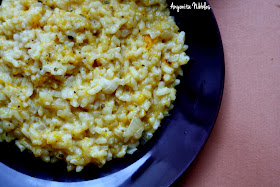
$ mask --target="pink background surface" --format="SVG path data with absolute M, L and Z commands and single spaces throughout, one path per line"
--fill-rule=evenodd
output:
M 226 73 L 223 99 L 219 115 L 217 121 L 210 137 L 206 145 L 194 163 L 190 168 L 182 177 L 179 182 L 181 186 L 197 186 L 201 187 L 206 186 L 280 186 L 280 69 L 280 0 L 209 0 L 210 4 L 215 15 L 219 26 L 224 46 Z

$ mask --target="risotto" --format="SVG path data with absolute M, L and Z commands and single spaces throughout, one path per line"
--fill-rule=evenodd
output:
M 21 151 L 27 149 L 46 162 L 55 162 L 59 160 L 65 160 L 68 171 L 72 170 L 81 171 L 88 163 L 93 163 L 100 167 L 113 158 L 122 158 L 126 153 L 131 154 L 136 150 L 141 137 L 148 141 L 159 127 L 161 121 L 171 108 L 176 96 L 175 86 L 179 84 L 180 80 L 176 79 L 177 75 L 183 75 L 180 66 L 188 63 L 189 57 L 184 53 L 188 46 L 184 44 L 185 32 L 180 32 L 169 12 L 165 0 L 28 0 L 3 0 L 0 11 L 0 142 L 9 142 L 14 141 Z

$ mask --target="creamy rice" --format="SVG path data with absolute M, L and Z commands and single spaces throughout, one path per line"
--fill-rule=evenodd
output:
M 72 170 L 81 171 L 86 164 L 93 163 L 101 167 L 112 158 L 122 158 L 126 153 L 131 154 L 135 151 L 141 137 L 149 139 L 158 128 L 162 119 L 166 116 L 176 97 L 176 91 L 174 87 L 181 82 L 175 77 L 182 72 L 180 66 L 186 64 L 189 58 L 184 51 L 188 48 L 184 44 L 185 32 L 180 32 L 169 12 L 165 0 L 106 0 L 102 1 L 94 0 L 3 0 L 0 13 L 0 142 L 14 140 L 21 151 L 28 149 L 36 156 L 47 162 L 54 162 L 61 159 L 66 161 L 68 171 Z

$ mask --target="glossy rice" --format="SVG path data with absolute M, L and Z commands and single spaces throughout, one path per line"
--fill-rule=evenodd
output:
M 127 153 L 131 154 L 136 151 L 141 137 L 147 140 L 151 138 L 153 133 L 159 128 L 161 121 L 171 108 L 176 96 L 175 86 L 181 82 L 176 77 L 183 72 L 180 67 L 188 62 L 189 58 L 185 53 L 187 47 L 184 43 L 186 33 L 180 32 L 169 12 L 165 0 L 40 0 L 3 0 L 0 11 L 0 141 L 11 142 L 13 139 L 21 151 L 28 149 L 36 156 L 47 162 L 54 162 L 58 160 L 66 160 L 68 171 L 72 170 L 81 171 L 88 163 L 93 163 L 101 167 L 113 158 L 121 158 Z

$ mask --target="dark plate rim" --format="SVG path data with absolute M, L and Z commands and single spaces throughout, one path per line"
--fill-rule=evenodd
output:
M 213 11 L 211 7 L 211 13 L 212 17 L 215 22 L 216 27 L 219 38 L 218 37 L 220 44 L 221 42 L 220 49 L 222 52 L 221 56 L 222 56 L 223 61 L 222 66 L 223 64 L 222 75 L 223 79 L 222 77 L 220 84 L 221 86 L 220 90 L 221 94 L 220 93 L 219 100 L 218 109 L 216 113 L 215 121 L 211 124 L 211 128 L 210 132 L 200 148 L 199 152 L 195 155 L 195 156 L 190 162 L 190 164 L 186 165 L 184 169 L 179 173 L 171 184 L 173 184 L 187 171 L 197 158 L 200 153 L 205 146 L 213 130 L 214 126 L 216 122 L 220 111 L 221 105 L 223 98 L 224 89 L 225 77 L 225 64 L 224 53 L 223 44 L 219 28 L 218 24 Z M 206 0 L 207 4 L 210 5 L 210 3 Z

